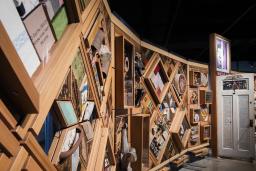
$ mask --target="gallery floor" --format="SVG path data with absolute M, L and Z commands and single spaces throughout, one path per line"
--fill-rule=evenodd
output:
M 181 171 L 255 171 L 256 169 L 256 163 L 255 161 L 251 163 L 251 162 L 246 161 L 232 160 L 231 159 L 215 158 L 207 157 L 207 158 L 190 163 L 185 164 L 180 170 Z

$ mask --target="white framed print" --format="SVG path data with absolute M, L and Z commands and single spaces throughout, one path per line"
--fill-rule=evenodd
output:
M 219 35 L 215 34 L 215 45 L 216 63 L 216 71 L 220 72 L 229 73 L 230 71 L 230 61 L 231 57 L 230 52 L 230 41 L 227 39 Z

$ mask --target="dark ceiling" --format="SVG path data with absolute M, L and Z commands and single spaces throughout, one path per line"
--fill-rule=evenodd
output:
M 142 39 L 150 42 L 169 51 L 176 53 L 186 58 L 203 62 L 209 62 L 209 34 L 214 32 L 222 35 L 231 40 L 231 49 L 232 61 L 245 60 L 256 61 L 256 0 L 245 0 L 241 1 L 229 0 L 163 0 L 149 0 L 145 1 L 139 0 L 109 0 L 111 10 L 124 20 L 139 36 Z

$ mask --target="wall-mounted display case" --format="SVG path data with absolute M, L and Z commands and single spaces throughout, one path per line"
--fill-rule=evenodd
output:
M 120 36 L 115 38 L 115 84 L 116 92 L 120 93 L 116 93 L 115 100 L 116 100 L 115 104 L 115 108 L 120 109 L 122 109 L 129 106 L 134 106 L 134 76 L 134 62 L 135 52 L 134 45 L 123 37 L 124 36 Z
M 206 141 L 210 139 L 211 137 L 211 125 L 207 124 L 202 124 L 200 127 L 200 135 L 201 141 Z
M 160 57 L 158 56 L 160 55 L 155 55 L 153 61 L 146 72 L 144 78 L 148 89 L 149 89 L 152 96 L 153 97 L 156 104 L 162 103 L 163 100 L 168 90 L 170 85 L 169 80 L 169 78 L 164 68 L 164 66 Z
M 200 118 L 201 110 L 199 109 L 190 109 L 190 114 L 189 112 L 190 116 L 190 123 L 193 124 L 198 124 L 200 122 Z
M 190 88 L 188 93 L 188 97 L 189 103 L 190 108 L 199 108 L 199 99 L 200 101 L 199 96 L 199 89 L 197 88 Z
M 182 111 L 178 111 L 175 116 L 172 123 L 173 123 L 170 128 L 170 131 L 172 134 L 173 139 L 176 143 L 179 150 L 186 148 L 188 140 L 189 140 L 191 131 L 189 122 L 186 114 L 186 110 Z
M 206 104 L 211 104 L 212 102 L 212 92 L 208 90 L 201 90 L 199 91 L 200 97 L 200 103 L 201 105 Z

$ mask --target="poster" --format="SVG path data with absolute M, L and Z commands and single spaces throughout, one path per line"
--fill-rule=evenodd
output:
M 48 21 L 44 10 L 42 5 L 39 5 L 36 9 L 25 18 L 24 21 L 23 20 L 25 26 L 37 52 L 41 60 L 44 61 L 47 59 L 49 50 L 50 50 L 55 41 L 51 28 Z
M 219 37 L 216 37 L 216 70 L 220 72 L 230 73 L 229 72 L 229 68 L 230 70 L 229 64 L 230 66 L 230 45 L 228 41 L 223 39 Z

